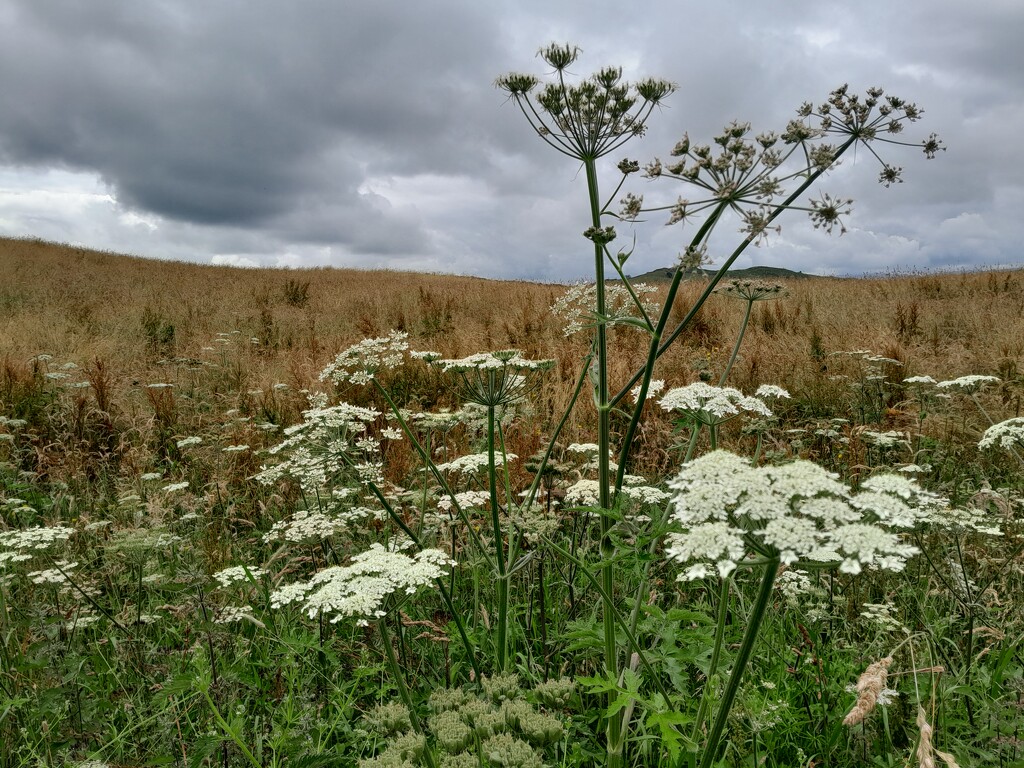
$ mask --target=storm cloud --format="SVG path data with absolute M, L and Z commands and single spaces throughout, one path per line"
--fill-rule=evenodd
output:
M 581 76 L 607 63 L 621 64 L 629 77 L 657 75 L 680 86 L 627 154 L 643 161 L 665 154 L 684 132 L 704 140 L 731 119 L 750 120 L 758 130 L 782 127 L 803 100 L 819 101 L 843 81 L 860 90 L 875 84 L 920 103 L 926 115 L 909 139 L 937 131 L 950 149 L 932 162 L 913 149 L 894 153 L 894 163 L 905 167 L 906 183 L 882 190 L 871 157 L 850 158 L 821 187 L 856 201 L 843 238 L 816 233 L 799 214 L 783 220 L 782 233 L 743 260 L 812 272 L 848 274 L 891 268 L 964 268 L 1020 263 L 1024 229 L 1018 212 L 1024 195 L 1024 161 L 1013 148 L 1024 126 L 1024 5 L 1010 0 L 971 4 L 926 0 L 848 5 L 800 1 L 778 6 L 733 2 L 694 4 L 658 0 L 630 13 L 612 3 L 470 2 L 271 2 L 7 0 L 0 12 L 0 233 L 60 240 L 156 257 L 243 264 L 387 267 L 548 280 L 585 278 L 587 209 L 578 166 L 540 143 L 515 108 L 492 86 L 496 76 L 512 69 L 544 74 L 535 50 L 550 40 L 577 42 L 585 53 L 574 68 Z M 629 265 L 635 273 L 673 263 L 684 235 L 654 220 L 636 227 L 637 250 Z M 671 200 L 682 190 L 638 179 L 635 192 Z

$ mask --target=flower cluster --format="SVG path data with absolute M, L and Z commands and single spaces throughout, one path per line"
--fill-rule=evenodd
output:
M 565 324 L 563 332 L 566 337 L 571 336 L 596 323 L 598 319 L 594 314 L 593 309 L 596 303 L 596 285 L 592 283 L 580 283 L 570 286 L 550 307 L 552 313 L 561 318 Z M 641 317 L 637 305 L 629 291 L 622 284 L 608 284 L 605 289 L 605 322 L 612 324 L 623 319 Z M 656 315 L 660 312 L 660 305 L 646 296 L 657 291 L 655 286 L 643 282 L 632 284 L 633 293 L 641 303 L 642 311 L 649 317 Z
M 606 67 L 575 85 L 566 84 L 564 76 L 566 70 L 578 59 L 580 48 L 570 45 L 552 44 L 540 50 L 539 56 L 557 72 L 557 81 L 545 84 L 537 95 L 532 94 L 540 84 L 539 79 L 531 75 L 512 73 L 498 78 L 495 85 L 516 101 L 531 124 L 544 141 L 562 153 L 578 159 L 594 159 L 614 151 L 632 137 L 644 133 L 646 121 L 652 110 L 675 90 L 675 86 L 667 81 L 650 78 L 632 84 L 622 81 L 622 68 Z
M 319 381 L 331 381 L 338 385 L 348 382 L 355 384 L 365 384 L 374 379 L 378 371 L 395 367 L 403 362 L 405 353 L 408 348 L 408 333 L 392 331 L 388 336 L 364 340 L 339 353 L 331 364 L 320 373 Z
M 508 405 L 525 397 L 540 385 L 540 374 L 554 367 L 554 360 L 531 360 L 523 358 L 519 350 L 509 349 L 475 354 L 461 359 L 441 359 L 432 363 L 454 379 L 456 388 L 464 400 L 487 408 Z
M 763 398 L 768 397 L 789 397 L 788 391 L 772 385 L 764 385 L 755 396 L 746 396 L 737 389 L 729 387 L 717 387 L 701 382 L 696 382 L 685 386 L 669 390 L 659 402 L 664 410 L 681 412 L 695 423 L 711 426 L 723 423 L 742 413 L 747 413 L 769 418 L 773 415 Z
M 287 439 L 270 449 L 271 454 L 287 452 L 290 457 L 281 463 L 271 467 L 264 467 L 255 477 L 262 483 L 270 485 L 286 477 L 294 479 L 306 490 L 323 487 L 350 466 L 372 463 L 377 456 L 379 446 L 376 441 L 366 436 L 367 427 L 381 415 L 378 411 L 343 403 L 329 408 L 322 398 L 314 402 L 314 407 L 303 412 L 303 421 L 284 430 Z
M 733 279 L 715 289 L 716 293 L 729 297 L 741 299 L 752 303 L 762 301 L 784 298 L 787 292 L 783 285 L 776 283 L 767 283 L 759 281 Z
M 993 425 L 986 430 L 978 444 L 980 449 L 985 449 L 998 446 L 1009 451 L 1016 446 L 1024 446 L 1024 417 L 1015 417 Z
M 652 210 L 667 210 L 670 214 L 669 224 L 686 222 L 694 216 L 727 206 L 740 216 L 747 242 L 761 242 L 769 231 L 779 231 L 773 220 L 791 203 L 784 201 L 790 194 L 788 183 L 802 184 L 836 166 L 842 153 L 858 144 L 868 145 L 868 152 L 883 164 L 878 180 L 886 186 L 899 182 L 902 169 L 885 162 L 871 143 L 909 144 L 890 137 L 901 132 L 905 124 L 917 121 L 923 112 L 915 105 L 894 96 L 883 97 L 882 89 L 872 88 L 863 97 L 852 94 L 846 85 L 832 91 L 828 100 L 817 107 L 805 102 L 783 132 L 766 132 L 753 135 L 750 123 L 735 121 L 725 126 L 710 144 L 697 144 L 686 134 L 671 151 L 672 159 L 664 163 L 658 158 L 644 168 L 648 178 L 666 177 L 681 181 L 698 190 L 694 197 Z M 815 229 L 846 231 L 841 218 L 850 213 L 851 200 L 826 194 L 801 209 L 808 213 Z M 920 145 L 930 159 L 943 147 L 934 133 Z M 829 137 L 841 139 L 841 146 L 828 143 Z
M 31 560 L 34 556 L 47 551 L 54 547 L 67 541 L 75 533 L 74 529 L 64 526 L 39 527 L 22 530 L 0 532 L 0 568 L 4 567 L 6 563 Z
M 836 476 L 811 462 L 799 461 L 776 467 L 756 468 L 743 458 L 724 451 L 715 451 L 687 464 L 669 486 L 674 493 L 672 518 L 685 532 L 668 535 L 666 552 L 670 558 L 690 565 L 680 579 L 704 578 L 713 565 L 724 578 L 750 555 L 779 559 L 788 565 L 798 562 L 839 565 L 840 571 L 856 574 L 867 565 L 898 571 L 917 550 L 874 521 L 884 521 L 899 527 L 911 527 L 916 521 L 914 509 L 923 508 L 922 516 L 929 515 L 939 503 L 936 498 L 917 488 L 908 478 L 898 476 L 866 483 L 864 492 L 853 494 Z
M 303 611 L 311 618 L 322 615 L 333 624 L 347 617 L 358 617 L 360 624 L 386 615 L 385 604 L 393 594 L 412 595 L 421 587 L 442 576 L 446 567 L 456 564 L 444 552 L 431 549 L 422 550 L 411 557 L 403 553 L 386 549 L 381 544 L 373 544 L 370 549 L 353 557 L 350 565 L 330 567 L 315 574 L 309 581 L 292 583 L 271 592 L 271 607 L 276 608 L 301 602 Z

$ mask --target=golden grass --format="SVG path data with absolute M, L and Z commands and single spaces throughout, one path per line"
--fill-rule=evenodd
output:
M 255 339 L 243 361 L 245 380 L 257 387 L 283 380 L 299 388 L 313 385 L 317 373 L 338 350 L 360 339 L 396 328 L 410 332 L 412 347 L 456 355 L 509 346 L 522 348 L 529 356 L 556 357 L 560 370 L 546 386 L 552 412 L 566 399 L 587 348 L 585 338 L 565 339 L 548 308 L 561 291 L 561 286 L 389 271 L 250 269 L 148 260 L 33 240 L 0 239 L 0 357 L 18 367 L 42 352 L 82 366 L 104 364 L 114 386 L 162 380 L 161 358 L 201 357 L 219 333 L 237 332 L 236 338 Z M 730 382 L 748 391 L 762 383 L 777 383 L 799 394 L 827 396 L 830 377 L 848 370 L 850 360 L 833 353 L 863 349 L 902 361 L 904 375 L 929 374 L 942 379 L 975 372 L 1017 380 L 1024 369 L 1024 276 L 1019 270 L 980 273 L 899 275 L 868 279 L 810 279 L 789 282 L 787 299 L 758 304 Z M 714 295 L 693 328 L 663 360 L 655 376 L 675 385 L 691 382 L 705 366 L 716 382 L 732 347 L 745 305 L 739 301 Z M 646 341 L 638 331 L 619 330 L 613 351 L 613 382 L 623 383 L 644 357 Z M 674 315 L 682 316 L 703 285 L 684 284 Z

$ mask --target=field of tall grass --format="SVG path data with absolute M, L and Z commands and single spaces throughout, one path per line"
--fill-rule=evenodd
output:
M 754 572 L 741 568 L 722 580 L 676 581 L 682 569 L 665 558 L 666 486 L 688 454 L 708 457 L 710 436 L 658 406 L 645 410 L 630 468 L 637 492 L 617 510 L 615 595 L 628 620 L 616 630 L 627 655 L 618 680 L 602 676 L 600 550 L 591 487 L 596 447 L 587 442 L 594 404 L 582 397 L 558 436 L 542 477 L 534 473 L 590 350 L 586 332 L 566 336 L 567 318 L 550 310 L 567 287 L 400 273 L 237 269 L 152 261 L 27 240 L 0 241 L 0 516 L 0 765 L 412 765 L 516 765 L 589 765 L 602 760 L 601 724 L 610 700 L 629 728 L 625 759 L 636 766 L 688 758 L 700 737 L 689 728 L 719 697 L 758 590 Z M 951 525 L 915 524 L 900 535 L 920 550 L 900 572 L 783 569 L 770 594 L 764 626 L 725 726 L 721 765 L 903 765 L 923 752 L 949 765 L 1022 765 L 1023 659 L 1020 444 L 978 448 L 989 426 L 1021 415 L 1024 295 L 1019 271 L 790 281 L 779 296 L 756 304 L 728 383 L 746 394 L 772 383 L 792 396 L 771 402 L 772 417 L 752 413 L 717 426 L 714 445 L 781 467 L 796 459 L 814 461 L 854 488 L 894 471 L 949 502 Z M 406 356 L 396 330 L 409 348 L 454 361 L 484 349 L 517 348 L 523 359 L 550 359 L 550 370 L 520 370 L 532 391 L 498 410 L 497 507 L 489 511 L 485 406 L 467 407 L 458 374 Z M 746 303 L 715 293 L 656 371 L 668 388 L 718 380 L 729 361 Z M 335 594 L 335 614 L 303 606 L 319 573 L 382 574 L 365 560 L 373 542 L 400 558 L 397 593 L 377 584 L 383 607 L 362 620 Z M 371 337 L 399 351 L 396 365 L 375 374 L 381 391 L 321 375 L 340 351 Z M 644 342 L 637 328 L 614 328 L 613 392 L 643 363 Z M 507 636 L 495 636 L 497 592 L 505 585 Z M 505 556 L 500 579 L 473 544 Z M 324 417 L 337 396 L 362 412 Z M 684 282 L 682 305 L 704 286 Z M 665 286 L 652 286 L 646 301 L 664 300 Z M 315 464 L 323 474 L 313 483 L 301 474 Z M 359 461 L 330 463 L 331 451 Z M 520 503 L 532 483 L 536 503 Z

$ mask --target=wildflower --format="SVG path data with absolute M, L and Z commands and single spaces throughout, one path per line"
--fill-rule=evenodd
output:
M 663 391 L 665 387 L 665 380 L 652 380 L 649 384 L 648 390 L 646 395 L 646 399 L 651 399 L 655 397 Z M 637 402 L 640 395 L 641 385 L 638 385 L 631 389 L 631 395 L 634 402 Z
M 271 593 L 271 606 L 276 608 L 295 603 L 302 603 L 302 609 L 311 619 L 321 614 L 333 624 L 347 617 L 358 617 L 359 623 L 365 624 L 366 620 L 386 616 L 385 603 L 392 595 L 412 595 L 421 587 L 442 576 L 446 567 L 456 564 L 446 554 L 438 550 L 425 549 L 411 557 L 402 553 L 388 550 L 379 544 L 373 544 L 370 549 L 354 557 L 349 565 L 331 567 L 317 573 L 308 581 L 289 584 Z
M 1015 417 L 996 424 L 987 428 L 977 446 L 983 450 L 997 445 L 1005 450 L 1011 450 L 1018 445 L 1024 445 L 1024 417 Z
M 998 377 L 987 375 L 974 375 L 967 375 L 951 380 L 941 381 L 936 385 L 941 389 L 955 389 L 965 394 L 972 394 L 978 391 L 986 385 L 992 383 L 996 383 L 1000 381 Z
M 592 312 L 596 302 L 596 285 L 592 283 L 579 283 L 569 287 L 550 307 L 553 314 L 561 318 L 565 324 L 563 332 L 566 337 L 570 336 L 596 324 L 600 319 Z M 623 286 L 618 284 L 610 284 L 605 287 L 605 322 L 611 324 L 626 318 L 640 318 L 644 313 L 649 317 L 660 311 L 660 306 L 645 296 L 657 290 L 655 286 L 645 283 L 632 284 L 633 295 Z M 641 301 L 642 313 L 637 306 L 633 294 Z
M 615 151 L 631 138 L 644 132 L 646 121 L 653 109 L 675 90 L 675 86 L 667 81 L 650 78 L 632 84 L 621 80 L 621 68 L 607 67 L 575 85 L 566 83 L 562 73 L 577 59 L 580 52 L 576 46 L 553 44 L 542 49 L 539 54 L 546 63 L 559 73 L 558 79 L 543 86 L 538 94 L 533 94 L 541 82 L 533 76 L 514 73 L 497 78 L 496 85 L 518 103 L 533 127 L 544 140 L 563 153 L 578 159 L 594 159 Z
M 67 572 L 78 566 L 78 562 L 58 561 L 55 565 L 56 567 L 39 571 L 30 572 L 26 575 L 33 584 L 43 584 L 62 585 L 68 583 L 70 580 Z
M 150 472 L 148 473 L 144 473 L 140 476 L 140 480 L 144 482 L 156 481 L 162 478 L 163 474 L 160 472 Z
M 176 441 L 177 448 L 182 449 L 201 444 L 204 440 L 198 436 L 189 436 Z
M 228 588 L 237 584 L 248 584 L 251 578 L 254 581 L 259 579 L 266 575 L 266 571 L 260 568 L 239 565 L 230 567 L 213 574 L 213 578 L 220 584 L 222 588 Z
M 774 414 L 759 397 L 744 396 L 739 390 L 729 387 L 717 387 L 701 382 L 696 382 L 686 386 L 669 390 L 659 402 L 664 410 L 681 412 L 693 421 L 700 424 L 713 425 L 721 424 L 744 412 L 770 417 Z
M 525 397 L 540 386 L 539 374 L 554 367 L 554 360 L 530 360 L 522 357 L 519 350 L 509 349 L 471 355 L 460 359 L 438 359 L 434 364 L 455 380 L 457 390 L 466 401 L 488 408 L 507 405 Z
M 408 348 L 407 333 L 393 330 L 385 337 L 366 339 L 339 353 L 333 362 L 320 373 L 319 381 L 331 381 L 338 385 L 348 382 L 355 384 L 365 384 L 374 379 L 379 371 L 396 367 L 401 363 Z
M 933 377 L 926 375 L 914 376 L 903 379 L 903 383 L 909 384 L 934 385 L 938 384 Z
M 746 460 L 725 451 L 715 451 L 688 463 L 668 486 L 674 493 L 672 518 L 685 532 L 669 534 L 666 540 L 666 555 L 683 563 L 693 563 L 680 579 L 703 578 L 712 564 L 723 577 L 736 568 L 749 553 L 777 557 L 787 565 L 799 562 L 837 565 L 842 572 L 858 573 L 865 564 L 898 571 L 917 549 L 901 543 L 897 535 L 865 520 L 865 511 L 893 513 L 872 496 L 863 501 L 861 494 L 855 495 L 835 476 L 812 462 L 798 461 L 776 467 L 755 468 Z
M 723 286 L 717 287 L 714 291 L 728 297 L 737 298 L 750 302 L 754 302 L 777 299 L 785 297 L 787 291 L 783 285 L 776 283 L 767 283 L 759 281 L 732 279 Z
M 252 606 L 248 605 L 241 606 L 223 606 L 217 613 L 214 622 L 218 624 L 228 624 L 243 621 L 247 621 L 255 625 L 260 628 L 266 628 L 264 623 L 255 618 Z
M 187 481 L 180 482 L 169 484 L 163 487 L 163 492 L 169 493 L 173 493 L 178 491 L 183 490 L 189 487 L 189 482 Z
M 439 471 L 450 471 L 471 474 L 487 468 L 489 461 L 489 453 L 478 453 L 465 455 L 436 466 Z M 503 464 L 506 457 L 509 461 L 518 459 L 517 455 L 509 452 L 503 455 L 499 453 L 495 453 L 495 462 L 498 466 Z
M 222 449 L 222 453 L 239 453 L 244 452 L 250 450 L 250 446 L 246 444 L 232 444 L 234 445 L 229 445 Z

